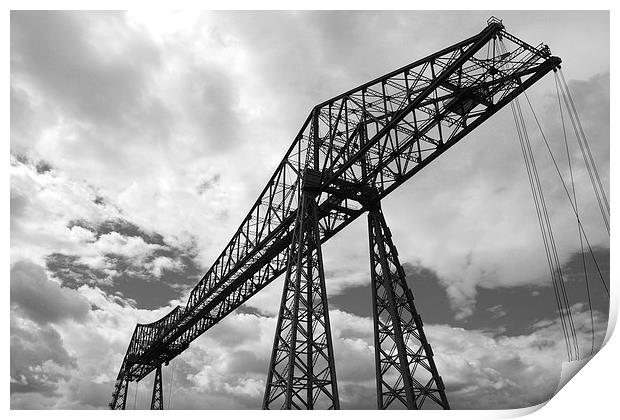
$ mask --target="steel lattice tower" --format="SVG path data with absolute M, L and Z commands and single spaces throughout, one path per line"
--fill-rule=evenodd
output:
M 297 409 L 340 409 L 337 387 L 322 256 L 315 196 L 320 175 L 308 169 L 304 178 L 303 191 L 290 251 L 281 304 L 263 404 L 264 409 L 274 408 Z
M 427 398 L 443 409 L 449 409 L 444 385 L 433 360 L 433 353 L 425 335 L 421 318 L 416 309 L 412 292 L 407 283 L 404 271 L 399 261 L 397 251 L 392 241 L 391 234 L 379 205 L 368 213 L 368 223 L 371 269 L 371 283 L 373 306 L 374 336 L 377 390 L 377 405 L 379 409 L 388 409 L 392 404 L 401 405 L 409 409 L 420 409 Z
M 124 376 L 117 379 L 113 396 L 113 399 L 109 406 L 112 409 L 118 409 L 125 410 L 128 390 L 129 378 L 128 376 Z
M 388 228 L 380 208 L 380 201 L 424 168 L 551 71 L 558 68 L 561 62 L 544 44 L 534 47 L 509 34 L 498 19 L 490 19 L 487 26 L 479 33 L 316 105 L 307 117 L 289 149 L 230 241 L 192 291 L 184 308 L 179 306 L 156 322 L 136 326 L 118 375 L 110 408 L 125 409 L 129 382 L 141 380 L 155 370 L 152 408 L 161 407 L 161 367 L 187 349 L 192 342 L 284 273 L 285 281 L 262 408 L 340 409 L 330 326 L 321 245 L 368 211 L 378 407 L 420 409 L 432 405 L 449 409 L 445 388 L 438 371 Z
M 154 380 L 152 396 L 151 405 L 150 410 L 163 410 L 163 401 L 162 378 L 162 370 L 161 364 L 157 366 Z

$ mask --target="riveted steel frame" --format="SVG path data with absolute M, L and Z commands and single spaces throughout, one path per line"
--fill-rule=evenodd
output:
M 161 364 L 156 367 L 153 387 L 151 404 L 150 409 L 153 410 L 163 410 L 163 399 L 162 376 L 162 369 Z
M 370 256 L 376 374 L 378 409 L 388 409 L 392 405 L 410 409 L 421 409 L 426 401 L 438 408 L 449 409 L 444 384 L 439 374 L 433 358 L 433 352 L 424 332 L 422 320 L 415 306 L 412 292 L 408 284 L 388 227 L 379 205 L 368 212 L 368 225 Z
M 208 271 L 192 291 L 185 307 L 176 309 L 153 326 L 137 327 L 118 375 L 112 406 L 116 408 L 124 377 L 131 381 L 143 378 L 163 361 L 169 361 L 188 347 L 191 342 L 287 270 L 288 246 L 291 242 L 301 193 L 300 178 L 308 163 L 322 175 L 316 199 L 321 244 L 328 240 L 366 211 L 368 204 L 382 199 L 493 115 L 559 64 L 561 59 L 551 56 L 546 46 L 533 47 L 506 32 L 500 23 L 493 22 L 477 35 L 317 105 L 306 119 L 290 148 L 233 237 Z M 495 43 L 502 36 L 508 52 L 500 52 Z
M 290 248 L 288 263 L 272 353 L 263 403 L 263 409 L 277 408 L 290 409 L 340 409 L 339 402 L 328 308 L 318 218 L 317 205 L 311 193 L 303 192 Z
M 118 375 L 120 376 L 115 383 L 115 387 L 113 395 L 113 400 L 109 405 L 111 409 L 118 409 L 125 410 L 126 406 L 126 402 L 128 389 L 129 377 L 128 375 Z

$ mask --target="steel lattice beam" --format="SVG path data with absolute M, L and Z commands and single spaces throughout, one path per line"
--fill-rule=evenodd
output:
M 118 408 L 124 382 L 142 379 L 163 362 L 171 360 L 187 348 L 190 343 L 287 270 L 288 255 L 302 194 L 301 179 L 307 167 L 321 174 L 315 199 L 320 241 L 324 243 L 379 201 L 442 154 L 537 81 L 560 64 L 560 59 L 552 56 L 546 46 L 534 47 L 507 33 L 501 23 L 494 21 L 474 36 L 317 105 L 308 116 L 283 159 L 234 235 L 209 270 L 192 291 L 185 307 L 179 307 L 157 322 L 136 327 L 118 376 L 111 407 Z M 508 52 L 500 51 L 495 45 L 501 37 Z

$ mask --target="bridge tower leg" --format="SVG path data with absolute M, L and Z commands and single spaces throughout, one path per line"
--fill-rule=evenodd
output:
M 420 409 L 426 400 L 432 401 L 436 408 L 450 409 L 444 386 L 433 359 L 433 353 L 424 333 L 422 320 L 416 309 L 412 292 L 408 285 L 387 225 L 379 204 L 368 214 L 374 331 L 377 397 L 378 409 L 386 409 L 394 403 L 408 409 Z
M 123 373 L 117 380 L 115 385 L 115 389 L 113 395 L 113 399 L 110 405 L 110 409 L 117 410 L 125 410 L 126 404 L 128 387 L 129 379 L 127 375 Z
M 153 388 L 152 398 L 150 410 L 163 410 L 163 401 L 162 378 L 162 368 L 160 363 L 156 369 Z
M 286 409 L 340 409 L 338 394 L 323 265 L 319 232 L 316 201 L 313 192 L 304 190 L 300 198 L 296 223 L 294 228 L 287 269 L 263 404 L 263 409 L 277 408 Z

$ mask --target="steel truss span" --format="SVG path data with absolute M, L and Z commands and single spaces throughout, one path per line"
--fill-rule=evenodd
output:
M 159 368 L 187 349 L 190 343 L 282 274 L 287 273 L 263 406 L 267 408 L 339 408 L 320 246 L 365 212 L 371 210 L 369 222 L 370 235 L 377 372 L 378 408 L 398 403 L 407 408 L 420 408 L 423 401 L 432 401 L 441 408 L 449 408 L 443 386 L 432 359 L 432 354 L 399 264 L 382 214 L 376 212 L 380 201 L 561 63 L 545 45 L 532 46 L 509 34 L 498 19 L 490 19 L 488 25 L 478 34 L 319 104 L 312 109 L 281 162 L 232 238 L 208 271 L 193 289 L 185 306 L 176 308 L 157 322 L 136 326 L 117 378 L 110 408 L 125 409 L 128 382 L 140 380 Z M 407 319 L 394 315 L 394 303 L 398 311 L 407 311 Z M 427 376 L 420 379 L 415 375 L 423 370 Z M 387 275 L 386 263 L 395 275 Z M 501 39 L 506 49 L 498 49 Z M 413 336 L 417 344 L 406 341 Z M 153 406 L 162 407 L 158 399 Z

